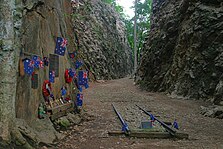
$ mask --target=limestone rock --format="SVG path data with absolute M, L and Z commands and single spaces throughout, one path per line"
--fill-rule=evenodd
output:
M 153 11 L 150 31 L 143 49 L 142 58 L 138 71 L 138 82 L 142 88 L 152 91 L 158 91 L 171 93 L 188 98 L 201 99 L 209 99 L 214 98 L 213 103 L 218 104 L 223 100 L 221 92 L 222 92 L 222 56 L 223 50 L 222 46 L 223 32 L 223 19 L 222 2 L 216 0 L 212 1 L 198 1 L 184 0 L 180 1 L 176 0 L 156 0 L 153 5 Z
M 61 129 L 67 129 L 71 124 L 69 120 L 68 120 L 66 116 L 65 116 L 63 117 L 62 117 L 55 121 L 56 125 L 60 126 Z
M 72 114 L 70 113 L 66 116 L 67 118 L 71 124 L 77 125 L 81 123 L 82 119 L 78 114 Z
M 15 145 L 19 148 L 29 149 L 33 149 L 33 148 L 27 141 L 23 136 L 18 129 L 13 129 L 11 133 L 13 137 L 14 143 L 15 141 Z
M 39 121 L 37 117 L 38 111 L 38 105 L 44 101 L 42 93 L 42 85 L 44 81 L 49 79 L 49 66 L 42 69 L 36 69 L 35 74 L 39 76 L 37 82 L 38 86 L 36 89 L 31 88 L 32 84 L 31 76 L 27 75 L 20 75 L 18 68 L 19 59 L 31 58 L 36 55 L 42 58 L 47 57 L 54 53 L 57 37 L 63 37 L 68 39 L 67 52 L 78 51 L 78 59 L 82 59 L 85 64 L 83 69 L 90 71 L 90 79 L 108 79 L 124 77 L 130 73 L 132 68 L 131 53 L 125 34 L 125 30 L 119 15 L 110 7 L 99 0 L 83 0 L 83 5 L 78 9 L 72 9 L 70 1 L 52 0 L 21 0 L 11 1 L 1 0 L 0 3 L 0 38 L 0 79 L 1 77 L 0 86 L 0 105 L 1 109 L 0 116 L 0 143 L 4 141 L 4 146 L 11 143 L 10 130 L 15 124 L 23 136 L 28 139 L 24 140 L 16 133 L 17 140 L 16 144 L 21 146 L 28 144 L 35 147 L 41 144 L 49 147 L 60 136 L 54 129 L 48 118 Z M 58 76 L 56 76 L 52 91 L 55 95 L 55 97 L 60 96 L 58 92 L 65 83 L 64 74 L 64 69 L 74 67 L 69 58 L 68 53 L 64 56 L 59 56 Z M 73 123 L 79 123 L 80 119 L 72 116 L 70 119 Z M 68 92 L 70 93 L 75 86 L 68 85 Z M 70 94 L 72 99 L 75 99 L 75 94 Z M 66 124 L 71 122 L 66 119 Z
M 24 138 L 26 138 L 26 140 L 24 140 L 20 137 L 16 137 L 19 138 L 17 142 L 22 145 L 23 144 L 26 142 L 32 146 L 36 147 L 39 146 L 43 145 L 50 146 L 54 145 L 54 142 L 59 139 L 61 139 L 57 137 L 60 136 L 58 132 L 54 129 L 53 125 L 49 119 L 46 118 L 44 119 L 34 121 L 28 125 L 25 121 L 21 119 L 17 119 L 16 121 L 16 125 L 18 129 Z M 18 136 L 17 134 L 16 136 Z
M 109 6 L 105 4 L 98 0 L 92 1 L 86 0 L 82 2 L 85 5 L 81 7 L 77 10 L 75 10 L 75 14 L 73 14 L 74 31 L 77 35 L 79 43 L 76 47 L 80 47 L 81 52 L 85 58 L 85 62 L 87 66 L 97 80 L 105 79 L 109 79 L 120 78 L 126 76 L 131 73 L 132 67 L 133 66 L 131 58 L 131 50 L 127 40 L 125 27 L 119 15 Z
M 125 29 L 119 15 L 109 6 L 103 3 L 99 0 L 92 1 L 88 0 L 84 0 L 82 6 L 78 9 L 74 8 L 73 11 L 69 1 L 27 0 L 25 1 L 19 1 L 15 4 L 18 11 L 16 11 L 17 21 L 21 28 L 17 29 L 21 38 L 20 42 L 22 47 L 22 52 L 26 52 L 32 54 L 23 56 L 20 58 L 31 58 L 34 54 L 44 57 L 44 56 L 49 57 L 50 54 L 54 54 L 56 37 L 60 36 L 68 39 L 67 52 L 73 52 L 74 50 L 78 52 L 78 59 L 82 59 L 85 63 L 83 69 L 86 69 L 90 71 L 90 79 L 108 79 L 124 77 L 130 73 L 132 68 L 131 53 L 125 33 Z M 44 69 L 40 69 L 35 71 L 38 76 L 38 89 L 31 89 L 31 77 L 27 75 L 23 76 L 17 76 L 16 99 L 15 108 L 16 106 L 16 117 L 24 119 L 28 121 L 36 120 L 38 107 L 39 103 L 44 101 L 41 88 L 44 80 L 48 79 L 49 73 L 49 66 Z M 64 77 L 64 70 L 73 66 L 69 60 L 68 53 L 64 57 L 60 56 L 59 61 L 59 76 L 55 78 L 55 82 L 53 85 L 53 92 L 55 95 L 65 82 Z M 69 85 L 68 92 L 71 92 L 71 85 Z M 73 94 L 71 98 L 76 98 Z
M 13 128 L 14 124 L 13 124 L 15 117 L 15 104 L 16 88 L 16 84 L 17 64 L 17 50 L 18 46 L 17 41 L 17 37 L 14 31 L 14 25 L 13 27 L 14 22 L 13 13 L 15 6 L 15 5 L 14 1 L 7 1 L 1 0 L 0 3 L 0 58 L 0 111 L 0 146 L 7 146 L 7 144 L 9 144 L 11 139 L 10 134 L 10 130 Z
M 223 106 L 215 106 L 205 107 L 201 106 L 201 114 L 208 117 L 216 118 L 223 119 Z

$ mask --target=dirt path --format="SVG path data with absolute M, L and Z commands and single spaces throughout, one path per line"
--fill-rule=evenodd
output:
M 160 94 L 150 93 L 144 91 L 140 91 L 137 87 L 133 85 L 133 80 L 126 78 L 118 80 L 114 80 L 103 83 L 98 83 L 90 84 L 90 88 L 84 92 L 84 108 L 88 115 L 92 115 L 87 121 L 78 126 L 73 127 L 72 130 L 68 130 L 69 135 L 58 145 L 58 148 L 65 149 L 124 149 L 122 148 L 131 149 L 158 149 L 162 148 L 167 149 L 181 148 L 196 149 L 223 149 L 223 120 L 205 117 L 199 113 L 200 106 L 206 104 L 201 102 L 195 101 L 172 99 Z M 120 130 L 121 126 L 119 121 L 112 108 L 110 103 L 114 103 L 119 111 L 132 129 L 140 126 L 140 121 L 148 119 L 148 116 L 139 111 L 135 106 L 135 103 L 147 109 L 151 110 L 154 115 L 160 116 L 161 120 L 173 122 L 175 118 L 177 119 L 181 130 L 182 131 L 190 134 L 189 140 L 153 139 L 146 139 L 128 138 L 121 136 L 110 136 L 107 134 L 108 130 Z

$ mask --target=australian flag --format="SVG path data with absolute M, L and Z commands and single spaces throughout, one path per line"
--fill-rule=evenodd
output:
M 77 96 L 77 104 L 76 102 L 77 106 L 82 106 L 83 104 L 83 94 L 78 93 Z
M 66 39 L 61 37 L 57 37 L 56 46 L 55 50 L 55 54 L 57 54 L 63 56 L 65 55 L 66 46 L 67 44 L 67 40 Z
M 84 90 L 82 88 L 78 83 L 77 79 L 73 79 L 73 82 L 77 87 L 80 93 L 81 92 Z
M 80 93 L 81 92 L 83 91 L 82 86 L 78 85 L 80 86 L 77 87 Z
M 44 68 L 44 63 L 40 58 L 39 64 L 39 68 Z
M 78 52 L 73 51 L 75 52 L 69 53 L 69 57 L 72 59 L 74 59 L 76 57 L 77 53 Z
M 34 62 L 34 66 L 35 68 L 39 68 L 40 60 L 41 60 L 38 56 L 34 55 L 32 58 L 32 59 Z
M 71 68 L 69 70 L 69 76 L 73 77 L 71 78 L 75 77 L 76 79 L 77 75 L 76 77 L 76 73 L 75 69 Z
M 81 85 L 85 86 L 86 90 L 89 86 L 88 83 L 88 72 L 86 71 L 79 71 L 78 74 L 78 85 L 80 85 L 81 87 Z
M 80 60 L 77 60 L 75 64 L 75 68 L 77 69 L 81 67 L 83 64 L 84 63 Z
M 55 71 L 49 71 L 49 81 L 52 83 L 56 82 L 55 81 Z
M 32 75 L 32 74 L 34 71 L 34 61 L 33 61 L 29 59 L 24 59 L 23 64 L 24 62 L 24 69 L 25 73 L 28 73 L 26 74 Z
M 66 95 L 67 91 L 65 87 L 62 87 L 61 90 L 61 95 L 64 96 Z

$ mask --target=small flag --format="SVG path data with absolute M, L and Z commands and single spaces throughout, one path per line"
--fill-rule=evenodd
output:
M 155 119 L 153 115 L 151 113 L 150 117 L 150 121 L 153 122 L 155 121 Z
M 78 92 L 82 92 L 82 87 L 78 84 L 78 80 L 77 79 L 73 79 L 73 83 L 78 87 L 76 88 L 80 91 Z
M 69 76 L 73 78 L 74 76 L 76 79 L 76 73 L 75 69 L 70 68 L 69 71 Z
M 88 82 L 88 77 L 87 73 L 89 72 L 86 71 L 79 71 L 78 74 L 78 84 L 81 85 L 85 86 L 85 88 L 88 88 L 89 87 Z
M 48 66 L 49 62 L 48 57 L 45 57 L 43 58 L 44 66 Z
M 31 60 L 30 61 L 29 66 L 34 68 L 35 66 L 35 61 Z
M 86 70 L 83 74 L 83 78 L 85 79 L 89 78 L 87 77 L 87 73 Z
M 129 131 L 128 124 L 126 123 L 124 123 L 122 127 L 122 131 L 127 132 Z
M 24 69 L 25 73 L 26 73 L 30 75 L 32 75 L 32 74 L 34 71 L 34 64 L 32 60 L 26 58 L 26 59 L 23 60 L 24 65 Z
M 38 56 L 34 55 L 32 58 L 32 59 L 34 62 L 34 66 L 35 68 L 39 68 L 39 66 L 40 58 Z
M 61 89 L 61 95 L 64 96 L 66 95 L 67 91 L 64 85 Z
M 179 129 L 179 127 L 177 121 L 175 120 L 173 124 L 173 126 L 175 129 Z
M 79 92 L 82 92 L 83 90 L 81 86 L 79 84 L 78 88 Z
M 39 68 L 44 68 L 44 63 L 41 59 L 39 62 Z
M 84 86 L 85 86 L 85 89 L 89 88 L 89 86 L 87 82 Z
M 81 67 L 83 64 L 84 63 L 80 60 L 77 60 L 75 64 L 75 68 L 77 69 Z
M 83 94 L 78 93 L 77 96 L 77 106 L 82 106 L 83 104 Z
M 74 59 L 76 57 L 77 53 L 78 52 L 73 51 L 75 52 L 69 53 L 69 57 L 72 59 Z
M 55 81 L 55 71 L 49 71 L 49 81 L 52 83 L 56 82 Z
M 37 60 L 39 65 L 38 67 L 40 68 L 44 68 L 44 63 L 39 56 Z
M 63 56 L 65 55 L 66 46 L 67 44 L 67 40 L 66 39 L 61 37 L 57 37 L 56 46 L 55 50 L 55 54 L 57 54 Z

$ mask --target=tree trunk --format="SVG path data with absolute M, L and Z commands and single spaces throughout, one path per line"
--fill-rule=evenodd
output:
M 11 141 L 10 132 L 11 128 L 13 128 L 13 122 L 15 118 L 15 107 L 16 85 L 16 70 L 17 72 L 16 51 L 14 30 L 13 17 L 13 11 L 15 7 L 15 3 L 14 0 L 0 0 L 0 54 L 0 142 L 9 143 L 10 139 Z
M 137 0 L 135 0 L 135 9 L 134 24 L 134 74 L 136 77 L 137 67 Z

